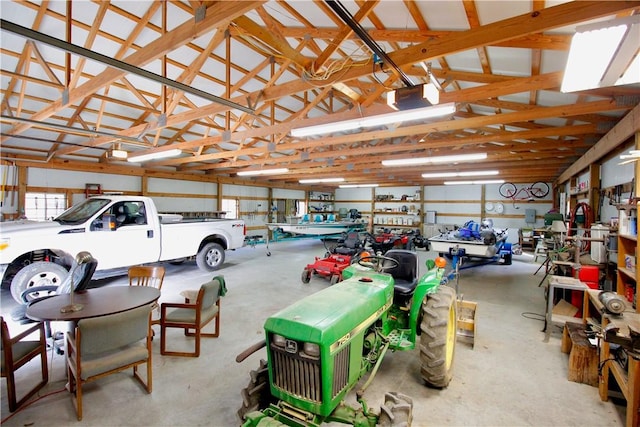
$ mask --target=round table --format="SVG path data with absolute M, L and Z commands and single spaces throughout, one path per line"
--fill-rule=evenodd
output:
M 154 287 L 136 286 L 109 286 L 111 287 L 96 288 L 75 292 L 73 298 L 73 304 L 82 304 L 82 310 L 62 313 L 60 309 L 70 304 L 70 294 L 57 295 L 32 304 L 26 310 L 27 317 L 39 321 L 77 321 L 82 319 L 103 316 L 123 312 L 152 303 L 160 298 L 160 291 Z

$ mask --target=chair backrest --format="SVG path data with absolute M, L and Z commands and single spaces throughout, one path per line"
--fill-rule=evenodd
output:
M 2 316 L 0 316 L 1 339 L 0 344 L 0 352 L 1 350 L 2 352 L 5 347 L 10 345 L 10 337 L 8 329 L 8 327 Z M 2 371 L 4 371 L 4 352 L 2 355 Z
M 327 217 L 327 222 L 335 222 L 336 219 L 334 214 L 329 214 Z
M 161 266 L 133 266 L 128 269 L 129 284 L 132 286 L 150 286 L 161 290 L 165 273 L 165 268 Z
M 412 251 L 399 249 L 393 249 L 386 252 L 383 256 L 392 258 L 398 261 L 398 265 L 393 268 L 387 269 L 385 271 L 393 276 L 397 280 L 401 280 L 409 282 L 412 282 L 417 279 L 418 269 L 418 258 L 416 253 Z
M 222 284 L 218 277 L 214 277 L 211 281 L 203 284 L 200 288 L 196 304 L 200 306 L 201 311 L 205 311 L 210 308 L 214 306 L 216 302 L 219 298 L 221 294 L 221 290 Z
M 140 341 L 148 336 L 150 327 L 149 325 L 151 309 L 151 305 L 146 305 L 134 309 L 110 315 L 98 317 L 83 319 L 78 322 L 77 327 L 81 337 L 80 352 L 84 355 L 98 354 L 114 350 Z
M 319 222 L 323 222 L 323 218 L 322 215 L 318 214 L 317 213 L 314 217 L 314 222 L 319 223 Z

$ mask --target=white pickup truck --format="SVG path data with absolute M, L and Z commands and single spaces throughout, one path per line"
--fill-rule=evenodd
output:
M 0 223 L 0 273 L 2 277 L 2 287 L 10 286 L 13 298 L 20 302 L 22 292 L 31 286 L 58 285 L 66 276 L 76 254 L 81 251 L 89 251 L 98 262 L 97 271 L 103 271 L 136 265 L 161 261 L 180 261 L 195 255 L 197 265 L 203 270 L 212 271 L 224 264 L 225 250 L 233 250 L 245 246 L 245 221 L 233 219 L 204 219 L 182 220 L 180 216 L 159 214 L 151 198 L 139 196 L 94 196 L 68 209 L 52 221 L 39 222 L 31 221 L 20 221 Z

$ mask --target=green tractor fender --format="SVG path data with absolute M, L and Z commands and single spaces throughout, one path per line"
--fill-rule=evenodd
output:
M 433 260 L 427 260 L 426 263 L 428 270 L 420 279 L 415 289 L 410 308 L 409 317 L 409 324 L 411 331 L 411 341 L 415 343 L 416 341 L 416 337 L 419 333 L 419 329 L 422 303 L 427 295 L 437 292 L 445 277 L 445 271 L 444 267 L 438 267 Z

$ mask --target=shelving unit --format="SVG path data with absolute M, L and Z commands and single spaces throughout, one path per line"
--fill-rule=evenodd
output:
M 640 422 L 640 416 L 638 412 L 640 404 L 640 361 L 629 356 L 626 369 L 617 359 L 612 356 L 609 342 L 600 339 L 599 364 L 601 368 L 599 386 L 599 394 L 602 401 L 607 401 L 609 398 L 610 384 L 612 380 L 616 383 L 626 401 L 626 427 L 636 427 Z M 599 290 L 589 290 L 589 307 L 587 317 L 593 322 L 600 323 L 600 328 L 605 328 L 611 323 L 617 327 L 621 333 L 625 334 L 631 324 L 635 329 L 640 328 L 640 315 L 629 306 L 622 316 L 606 314 L 598 296 Z
M 625 295 L 638 313 L 638 306 L 636 303 L 638 290 L 636 278 L 635 261 L 637 258 L 637 236 L 618 234 L 618 241 L 617 276 L 617 283 L 616 290 L 618 294 Z M 634 260 L 631 262 L 628 260 Z
M 372 204 L 372 223 L 373 227 L 396 228 L 420 228 L 423 222 L 422 196 L 422 192 L 421 188 L 417 187 L 412 190 L 412 195 L 404 195 L 400 198 L 385 198 L 386 195 L 374 194 L 374 198 Z

